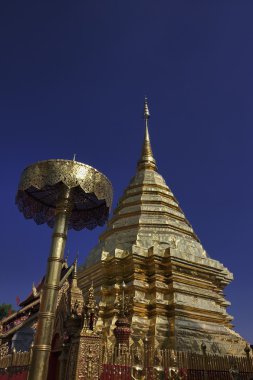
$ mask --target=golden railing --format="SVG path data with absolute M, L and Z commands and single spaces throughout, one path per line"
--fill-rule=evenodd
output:
M 0 374 L 6 373 L 10 374 L 18 372 L 28 371 L 30 363 L 31 357 L 31 351 L 25 352 L 16 352 L 14 349 L 12 352 L 0 358 Z
M 238 378 L 247 380 L 253 377 L 253 359 L 250 353 L 239 356 L 225 356 L 206 354 L 207 353 L 200 354 L 188 352 L 181 352 L 168 349 L 160 350 L 156 350 L 143 346 L 131 347 L 129 351 L 125 351 L 118 347 L 116 349 L 110 348 L 111 349 L 104 348 L 103 362 L 104 372 L 101 379 L 110 379 L 113 374 L 123 372 L 129 374 L 131 373 L 132 377 L 128 377 L 128 375 L 124 375 L 122 379 L 137 378 L 132 374 L 137 373 L 140 379 L 148 379 L 159 378 L 159 374 L 167 379 L 176 378 L 192 380 L 206 379 L 221 380 L 229 380 Z M 127 372 L 126 368 L 131 368 Z M 122 378 L 118 376 L 118 380 Z
M 223 356 L 207 354 L 206 353 L 200 354 L 176 351 L 168 349 L 160 350 L 155 350 L 149 347 L 143 346 L 133 346 L 128 350 L 124 347 L 119 346 L 115 348 L 110 348 L 104 347 L 103 354 L 103 364 L 104 372 L 101 376 L 101 379 L 111 379 L 112 374 L 118 374 L 117 380 L 124 379 L 158 379 L 160 374 L 166 377 L 160 377 L 168 379 L 174 378 L 192 380 L 206 379 L 209 380 L 229 380 L 238 378 L 247 380 L 253 377 L 253 359 L 250 353 L 239 356 Z M 18 352 L 14 351 L 0 358 L 0 374 L 6 373 L 10 374 L 24 371 L 28 371 L 31 360 L 31 352 Z

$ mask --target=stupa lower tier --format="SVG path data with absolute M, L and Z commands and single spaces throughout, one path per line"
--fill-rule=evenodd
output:
M 232 318 L 226 311 L 229 302 L 225 300 L 223 293 L 224 286 L 228 284 L 232 278 L 232 274 L 221 264 L 217 261 L 190 253 L 183 252 L 178 248 L 168 248 L 164 250 L 158 246 L 147 249 L 135 246 L 132 252 L 127 252 L 116 250 L 113 255 L 106 253 L 100 262 L 79 272 L 79 285 L 86 293 L 92 278 L 97 297 L 100 301 L 100 313 L 98 323 L 109 344 L 114 342 L 114 336 L 113 332 L 117 318 L 117 302 L 121 292 L 122 280 L 126 283 L 126 297 L 132 332 L 131 338 L 136 342 L 147 335 L 152 346 L 163 348 L 171 348 L 182 351 L 188 351 L 201 352 L 201 347 L 204 342 L 207 352 L 223 355 L 227 354 L 242 355 L 246 342 L 232 328 L 231 322 Z

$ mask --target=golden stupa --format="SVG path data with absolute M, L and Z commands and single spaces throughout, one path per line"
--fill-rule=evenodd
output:
M 230 304 L 224 297 L 223 290 L 233 279 L 232 273 L 218 261 L 210 258 L 207 254 L 186 217 L 181 209 L 177 200 L 158 171 L 151 147 L 148 128 L 149 113 L 147 100 L 145 100 L 144 112 L 145 126 L 145 137 L 141 155 L 136 172 L 118 203 L 104 233 L 101 235 L 99 244 L 91 251 L 84 266 L 79 269 L 77 282 L 85 295 L 92 280 L 100 308 L 98 324 L 109 345 L 113 343 L 115 323 L 117 319 L 117 306 L 123 280 L 126 286 L 128 313 L 132 331 L 131 339 L 137 343 L 147 337 L 154 348 L 170 348 L 175 350 L 201 352 L 204 345 L 208 353 L 223 355 L 230 354 L 241 355 L 247 342 L 234 331 L 231 322 L 233 318 L 225 311 Z

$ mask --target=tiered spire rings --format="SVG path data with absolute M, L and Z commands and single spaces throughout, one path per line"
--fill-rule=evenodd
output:
M 145 96 L 144 107 L 144 112 L 145 130 L 145 134 L 143 146 L 142 151 L 141 158 L 138 163 L 138 170 L 149 169 L 157 171 L 156 162 L 156 160 L 154 159 L 150 141 L 148 126 L 148 120 L 150 117 L 150 113 L 149 111 L 147 98 Z

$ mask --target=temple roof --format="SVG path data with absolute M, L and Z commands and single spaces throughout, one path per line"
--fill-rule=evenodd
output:
M 33 287 L 32 291 L 24 300 L 19 303 L 19 305 L 21 308 L 32 303 L 35 299 L 39 298 L 41 289 L 42 289 L 44 284 L 45 277 L 44 275 L 41 281 L 40 281 L 38 285 L 35 286 L 33 283 Z M 66 262 L 64 262 L 61 271 L 60 280 L 62 280 L 65 276 L 67 272 L 69 272 L 71 267 L 69 268 Z M 72 269 L 71 270 L 72 272 Z
M 100 244 L 91 251 L 86 263 L 88 266 L 100 260 L 102 256 L 102 252 L 106 251 L 110 253 L 116 249 L 131 251 L 133 245 L 148 248 L 157 244 L 163 244 L 165 248 L 170 246 L 171 242 L 182 238 L 194 245 L 200 246 L 199 240 L 190 224 L 179 205 L 179 203 L 161 175 L 157 171 L 156 161 L 153 155 L 150 139 L 148 121 L 150 116 L 148 108 L 147 99 L 145 99 L 144 108 L 144 115 L 145 127 L 144 140 L 140 158 L 137 164 L 137 169 L 136 173 L 125 190 L 116 207 L 104 233 L 100 237 Z M 203 248 L 198 247 L 197 251 L 201 251 L 205 254 Z
M 45 277 L 45 275 L 37 286 L 33 286 L 32 292 L 19 304 L 20 308 L 19 310 L 4 318 L 0 322 L 0 339 L 5 338 L 13 335 L 17 331 L 34 320 L 37 316 L 40 304 L 40 293 L 43 288 Z M 60 288 L 68 278 L 73 281 L 76 281 L 76 260 L 70 267 L 65 260 L 62 266 L 60 280 Z

